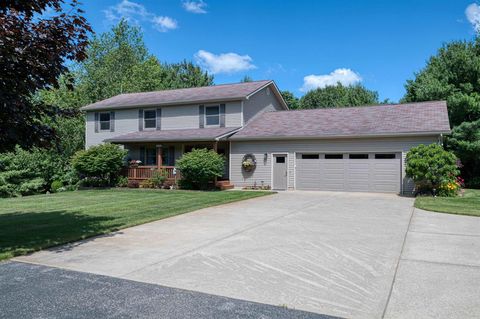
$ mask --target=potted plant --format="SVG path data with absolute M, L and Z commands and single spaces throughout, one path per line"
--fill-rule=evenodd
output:
M 129 162 L 129 166 L 132 167 L 138 167 L 142 162 L 139 160 L 130 160 Z

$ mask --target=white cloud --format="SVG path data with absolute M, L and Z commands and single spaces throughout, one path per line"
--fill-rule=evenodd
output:
M 356 84 L 362 81 L 360 75 L 350 69 L 342 68 L 335 70 L 329 74 L 325 75 L 309 75 L 304 77 L 304 83 L 300 91 L 305 92 L 318 88 L 323 88 L 327 86 L 333 86 L 339 83 L 347 86 Z
M 157 16 L 155 17 L 154 17 L 152 22 L 153 22 L 156 29 L 161 32 L 166 32 L 170 30 L 176 29 L 178 26 L 177 21 L 169 17 L 165 16 Z
M 144 5 L 131 1 L 127 0 L 123 0 L 115 6 L 110 6 L 108 9 L 104 11 L 106 18 L 110 21 L 117 21 L 123 18 L 132 23 L 136 24 L 140 24 L 140 22 L 144 22 L 149 23 L 156 29 L 161 32 L 166 32 L 170 30 L 176 29 L 178 26 L 177 21 L 169 17 L 165 16 L 158 16 L 155 14 L 150 12 L 146 9 Z
M 472 3 L 466 8 L 465 13 L 466 16 L 468 20 L 472 25 L 474 27 L 475 31 L 480 32 L 480 7 L 477 3 Z
M 214 54 L 210 52 L 203 50 L 199 50 L 194 56 L 197 63 L 207 70 L 211 73 L 215 74 L 222 73 L 233 73 L 257 68 L 252 63 L 252 58 L 247 55 L 240 55 L 236 53 L 230 53 Z
M 204 9 L 207 5 L 204 1 L 200 0 L 201 1 L 184 1 L 182 4 L 183 7 L 186 11 L 197 14 L 204 14 L 208 12 Z

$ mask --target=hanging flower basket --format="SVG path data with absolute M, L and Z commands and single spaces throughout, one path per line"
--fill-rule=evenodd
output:
M 242 160 L 242 169 L 247 172 L 252 172 L 256 167 L 256 159 L 254 155 L 252 154 L 245 154 Z

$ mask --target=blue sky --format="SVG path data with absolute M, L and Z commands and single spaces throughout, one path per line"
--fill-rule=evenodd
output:
M 475 28 L 480 26 L 480 7 L 472 1 L 453 0 L 381 1 L 328 0 L 292 1 L 249 0 L 235 1 L 215 0 L 193 1 L 171 0 L 108 0 L 100 1 L 84 0 L 84 8 L 88 19 L 97 33 L 106 31 L 122 16 L 143 28 L 146 44 L 150 51 L 162 61 L 175 62 L 185 59 L 194 61 L 215 74 L 215 84 L 237 82 L 247 74 L 255 80 L 274 79 L 281 90 L 289 90 L 298 96 L 303 95 L 306 90 L 338 81 L 345 83 L 361 83 L 367 87 L 378 91 L 381 99 L 388 98 L 392 101 L 397 101 L 403 96 L 405 81 L 424 66 L 426 61 L 443 43 L 453 40 L 474 38 Z

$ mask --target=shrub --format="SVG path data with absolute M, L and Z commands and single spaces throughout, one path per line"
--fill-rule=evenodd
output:
M 52 180 L 57 174 L 57 172 L 62 170 L 61 166 L 49 152 L 45 150 L 35 148 L 30 151 L 26 151 L 18 147 L 12 152 L 4 153 L 0 154 L 0 197 L 7 197 L 29 195 L 45 192 L 49 187 Z
M 165 172 L 155 171 L 154 170 L 152 178 L 150 178 L 150 180 L 153 185 L 153 187 L 157 188 L 161 188 L 165 182 L 167 178 Z
M 131 180 L 129 181 L 128 182 L 127 187 L 130 188 L 139 188 L 139 182 L 135 180 Z
M 128 185 L 128 178 L 124 176 L 119 176 L 118 180 L 117 178 L 117 182 L 116 186 L 119 187 L 127 187 Z
M 223 157 L 212 150 L 202 149 L 194 149 L 190 152 L 185 154 L 176 162 L 181 172 L 182 176 L 181 187 L 183 188 L 204 189 L 208 188 L 208 184 L 213 181 L 216 177 L 221 177 L 224 171 L 225 161 Z
M 144 180 L 140 182 L 139 186 L 142 188 L 155 188 L 154 183 L 150 180 L 152 179 L 146 179 L 148 180 Z
M 72 157 L 72 165 L 73 167 L 81 178 L 94 179 L 105 182 L 105 186 L 114 186 L 124 165 L 124 159 L 128 151 L 122 149 L 120 146 L 108 143 L 99 145 L 93 146 L 86 150 L 79 151 Z
M 420 186 L 424 190 L 429 188 L 435 194 L 438 189 L 440 195 L 447 195 L 448 191 L 454 192 L 451 188 L 452 184 L 457 182 L 456 179 L 459 173 L 456 156 L 452 153 L 444 150 L 442 146 L 435 144 L 429 145 L 420 145 L 411 149 L 408 153 L 406 159 L 406 172 L 407 176 L 412 178 L 417 186 L 417 190 Z
M 50 188 L 51 191 L 54 192 L 54 193 L 59 191 L 59 189 L 63 187 L 63 183 L 61 182 L 62 181 L 56 180 L 52 182 Z

